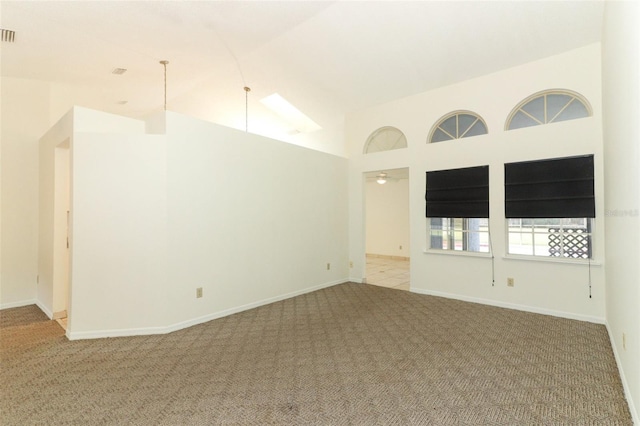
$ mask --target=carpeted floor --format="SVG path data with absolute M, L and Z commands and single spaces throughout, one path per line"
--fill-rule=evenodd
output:
M 165 335 L 67 342 L 58 324 L 48 320 L 34 306 L 0 311 L 0 425 L 62 424 L 97 425 L 624 425 L 632 424 L 605 326 L 485 306 L 367 285 L 346 283 Z

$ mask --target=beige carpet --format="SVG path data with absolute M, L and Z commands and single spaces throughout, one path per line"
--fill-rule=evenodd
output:
M 68 342 L 57 324 L 38 314 L 35 306 L 1 311 L 0 425 L 112 424 L 121 425 L 632 425 L 605 326 L 485 306 L 361 284 L 346 283 L 165 335 Z

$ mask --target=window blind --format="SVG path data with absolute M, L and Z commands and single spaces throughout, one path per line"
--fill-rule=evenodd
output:
M 594 178 L 594 160 L 593 155 L 513 163 L 505 164 L 505 212 L 506 218 L 566 218 L 595 217 Z
M 426 217 L 479 218 L 489 218 L 489 166 L 478 166 L 478 167 L 433 171 L 426 172 Z

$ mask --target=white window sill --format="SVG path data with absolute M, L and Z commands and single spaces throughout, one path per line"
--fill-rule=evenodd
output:
M 563 264 L 581 265 L 602 266 L 602 263 L 593 259 L 590 261 L 586 259 L 573 259 L 569 258 L 549 257 L 542 256 L 524 255 L 518 255 L 511 254 L 501 257 L 505 260 L 531 261 L 538 262 L 554 263 Z
M 481 252 L 460 251 L 437 249 L 423 249 L 423 253 L 431 255 L 431 254 L 451 256 L 475 257 L 480 258 L 484 258 L 491 259 L 492 257 L 491 253 Z

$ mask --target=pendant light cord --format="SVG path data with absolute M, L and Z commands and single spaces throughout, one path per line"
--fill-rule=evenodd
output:
M 252 90 L 248 87 L 246 86 L 244 87 L 245 95 L 245 131 L 248 132 L 248 93 Z
M 167 64 L 170 62 L 166 60 L 159 61 L 161 65 L 162 64 L 164 68 L 164 109 L 166 112 L 167 108 Z

